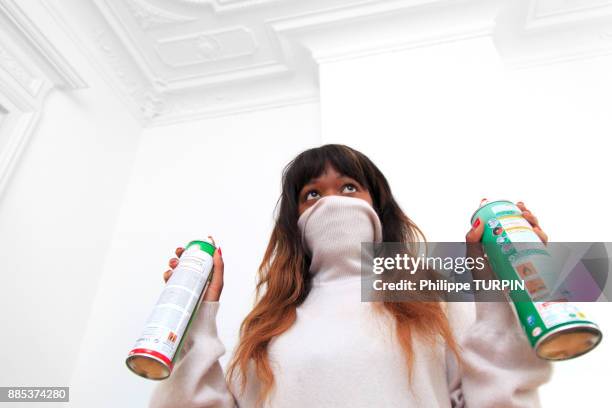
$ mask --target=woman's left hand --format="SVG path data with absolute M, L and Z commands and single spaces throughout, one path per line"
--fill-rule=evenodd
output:
M 484 230 L 484 222 L 478 218 L 474 222 L 471 228 L 466 235 L 467 252 L 466 256 L 471 258 L 484 257 L 484 252 L 481 244 L 480 243 Z M 534 231 L 544 243 L 548 243 L 548 236 L 541 228 L 537 218 L 525 205 L 521 200 L 515 204 L 522 211 L 522 215 L 529 223 L 532 227 Z M 473 271 L 474 276 L 473 277 L 478 279 L 487 278 L 491 279 L 493 276 L 487 261 L 487 264 L 485 268 L 477 273 Z
M 546 233 L 542 230 L 539 224 L 537 217 L 529 210 L 527 208 L 523 202 L 520 201 L 516 203 L 517 206 L 522 212 L 523 217 L 529 222 L 532 227 L 534 231 L 542 241 L 542 242 L 547 243 L 548 241 L 548 237 Z M 481 240 L 484 230 L 484 225 L 481 219 L 476 219 L 474 223 L 471 228 L 466 235 L 466 243 L 477 243 Z

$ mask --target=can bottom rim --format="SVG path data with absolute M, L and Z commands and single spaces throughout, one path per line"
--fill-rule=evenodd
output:
M 144 378 L 154 380 L 162 380 L 168 378 L 172 368 L 162 359 L 145 351 L 139 351 L 137 352 L 133 351 L 126 359 L 126 364 L 129 369 L 136 374 Z
M 547 360 L 558 361 L 571 359 L 587 353 L 595 348 L 602 341 L 602 331 L 594 324 L 579 323 L 575 324 L 561 326 L 557 330 L 553 330 L 539 340 L 535 345 L 536 352 L 539 357 Z

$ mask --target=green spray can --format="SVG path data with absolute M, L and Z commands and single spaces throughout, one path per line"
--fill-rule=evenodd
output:
M 194 240 L 187 245 L 180 258 L 179 263 L 164 288 L 155 306 L 152 311 L 141 335 L 127 357 L 126 364 L 131 371 L 147 379 L 162 380 L 169 377 L 177 360 L 187 333 L 196 314 L 201 297 L 211 280 L 213 267 L 213 258 L 216 248 L 212 240 Z
M 472 224 L 478 217 L 484 224 L 482 242 L 483 248 L 493 271 L 498 279 L 503 280 L 524 282 L 523 287 L 508 292 L 520 322 L 532 347 L 540 358 L 551 360 L 565 360 L 585 354 L 599 344 L 602 338 L 602 333 L 598 326 L 592 321 L 572 303 L 563 298 L 551 297 L 551 293 L 558 294 L 558 290 L 553 291 L 558 280 L 556 275 L 559 271 L 555 269 L 555 263 L 545 245 L 534 231 L 529 222 L 522 216 L 522 212 L 513 202 L 504 200 L 492 201 L 483 200 L 480 207 L 471 217 Z

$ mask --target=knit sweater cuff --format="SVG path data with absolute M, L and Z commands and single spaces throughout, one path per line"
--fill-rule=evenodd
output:
M 195 338 L 202 336 L 211 337 L 217 337 L 216 316 L 220 305 L 218 301 L 202 301 L 195 317 L 192 326 L 189 331 L 191 335 Z

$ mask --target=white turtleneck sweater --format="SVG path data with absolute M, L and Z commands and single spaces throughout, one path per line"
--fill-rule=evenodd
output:
M 275 377 L 275 386 L 265 406 L 285 408 L 344 407 L 359 408 L 383 407 L 468 408 L 536 407 L 540 405 L 536 388 L 550 378 L 551 364 L 537 358 L 528 343 L 510 305 L 506 303 L 475 303 L 475 319 L 471 303 L 447 304 L 447 314 L 454 334 L 462 350 L 464 369 L 460 372 L 453 354 L 441 341 L 433 348 L 417 335 L 413 341 L 414 359 L 412 383 L 408 383 L 408 372 L 402 350 L 395 337 L 393 319 L 374 312 L 371 303 L 361 302 L 360 254 L 355 247 L 338 248 L 337 239 L 326 240 L 318 236 L 317 242 L 327 249 L 319 251 L 315 248 L 311 267 L 313 286 L 304 303 L 297 307 L 297 318 L 292 327 L 269 343 L 269 355 Z M 150 408 L 255 407 L 259 382 L 251 369 L 248 373 L 245 393 L 240 393 L 238 384 L 234 382 L 227 384 L 219 360 L 226 350 L 217 335 L 215 318 L 219 307 L 219 302 L 203 302 L 188 333 L 178 361 L 171 376 L 157 385 L 151 397 Z M 333 225 L 320 226 L 327 231 L 335 229 Z M 336 226 L 343 226 L 335 214 Z M 333 202 L 344 206 L 345 201 Z M 348 215 L 354 220 L 352 209 Z M 362 214 L 366 208 L 357 208 Z M 304 227 L 303 217 L 299 226 Z

